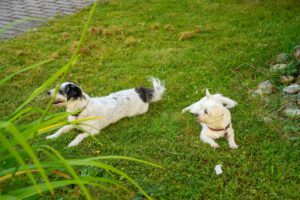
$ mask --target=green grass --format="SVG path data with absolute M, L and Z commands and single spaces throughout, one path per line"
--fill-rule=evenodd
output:
M 299 199 L 299 171 L 299 135 L 295 132 L 286 130 L 282 121 L 276 115 L 276 102 L 266 106 L 257 101 L 250 99 L 249 91 L 268 76 L 267 62 L 277 54 L 283 52 L 290 52 L 300 39 L 300 4 L 297 0 L 275 1 L 213 1 L 209 0 L 195 1 L 164 1 L 160 0 L 146 1 L 126 1 L 114 0 L 104 4 L 98 4 L 92 23 L 92 27 L 105 27 L 110 30 L 117 29 L 116 33 L 97 34 L 92 31 L 88 35 L 80 58 L 68 76 L 68 80 L 79 83 L 90 96 L 106 95 L 112 92 L 141 85 L 150 85 L 147 81 L 149 76 L 156 76 L 165 81 L 167 90 L 164 100 L 150 106 L 149 112 L 143 115 L 123 120 L 105 129 L 96 137 L 101 144 L 90 138 L 85 139 L 78 147 L 66 149 L 67 144 L 75 137 L 76 131 L 45 143 L 55 148 L 65 157 L 70 159 L 109 155 L 123 155 L 145 160 L 162 165 L 164 169 L 141 166 L 124 161 L 108 162 L 132 177 L 150 194 L 157 199 Z M 54 59 L 53 61 L 18 75 L 1 88 L 0 109 L 1 118 L 7 116 L 27 99 L 30 94 L 69 60 L 74 50 L 74 41 L 78 41 L 89 10 L 85 10 L 75 15 L 53 20 L 42 28 L 14 39 L 0 43 L 0 80 L 23 68 L 50 58 Z M 193 118 L 186 114 L 181 114 L 181 109 L 203 97 L 205 87 L 209 88 L 212 93 L 219 92 L 236 100 L 240 104 L 231 111 L 239 150 L 230 150 L 224 139 L 220 141 L 221 149 L 215 150 L 199 141 L 199 127 Z M 57 190 L 54 198 L 80 198 L 78 189 L 71 187 Z M 202 31 L 189 40 L 179 41 L 180 32 L 195 30 L 198 25 Z M 80 174 L 91 174 L 106 177 L 107 174 L 92 167 L 81 168 Z M 31 103 L 44 108 L 49 100 L 45 95 L 41 95 Z M 91 190 L 95 199 L 111 199 L 112 197 L 96 189 Z M 224 173 L 218 177 L 213 171 L 216 164 L 222 164 Z M 139 199 L 143 197 L 133 192 L 123 195 L 124 199 Z M 266 124 L 262 119 L 266 116 L 274 116 L 275 120 Z M 164 28 L 169 23 L 175 28 L 171 31 Z M 128 44 L 128 37 L 133 38 L 136 43 Z M 44 141 L 44 135 L 37 138 L 35 142 Z M 293 126 L 297 121 L 290 120 L 289 126 Z M 53 108 L 51 112 L 58 112 L 62 110 Z M 43 199 L 53 198 L 44 195 Z M 118 188 L 112 188 L 118 193 Z

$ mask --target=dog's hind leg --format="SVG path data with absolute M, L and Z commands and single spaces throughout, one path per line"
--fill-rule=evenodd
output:
M 53 134 L 46 137 L 46 139 L 51 139 L 59 137 L 61 134 L 66 133 L 73 129 L 75 127 L 72 125 L 67 125 L 63 127 Z
M 68 147 L 72 147 L 77 145 L 85 138 L 91 135 L 94 135 L 99 134 L 99 130 L 93 129 L 92 129 L 87 132 L 89 133 L 82 133 L 78 135 L 77 136 L 74 140 L 72 140 L 70 144 L 69 143 Z

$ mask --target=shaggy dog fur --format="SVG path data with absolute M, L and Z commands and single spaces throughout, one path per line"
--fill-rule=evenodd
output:
M 149 89 L 144 87 L 129 89 L 110 94 L 110 95 L 102 97 L 95 97 L 93 98 L 88 95 L 77 85 L 70 82 L 66 82 L 61 85 L 59 90 L 55 97 L 53 104 L 57 106 L 65 106 L 68 113 L 69 112 L 81 111 L 78 114 L 70 115 L 67 120 L 71 121 L 91 117 L 103 117 L 100 119 L 95 119 L 86 121 L 78 126 L 85 131 L 85 132 L 78 135 L 67 147 L 77 146 L 82 140 L 90 135 L 95 135 L 99 133 L 99 131 L 111 124 L 125 117 L 129 117 L 145 113 L 148 109 L 150 103 L 158 101 L 162 98 L 165 88 L 159 79 L 153 78 L 152 79 L 153 88 Z M 73 125 L 66 125 L 53 134 L 46 137 L 46 139 L 58 138 L 61 134 L 66 133 L 75 128 Z M 48 95 L 53 96 L 55 92 L 55 88 L 47 91 Z

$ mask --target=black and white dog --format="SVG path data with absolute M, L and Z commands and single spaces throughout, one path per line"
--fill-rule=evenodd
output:
M 110 94 L 110 95 L 102 97 L 90 97 L 77 85 L 70 82 L 66 82 L 61 85 L 59 91 L 55 97 L 53 104 L 57 106 L 65 106 L 68 112 L 75 112 L 80 110 L 80 113 L 68 117 L 69 121 L 91 117 L 103 117 L 100 119 L 95 119 L 86 121 L 78 126 L 87 132 L 78 135 L 67 147 L 77 146 L 82 140 L 90 135 L 96 135 L 101 130 L 107 126 L 125 117 L 129 117 L 145 113 L 148 109 L 150 103 L 161 100 L 162 96 L 166 89 L 159 79 L 155 78 L 151 78 L 153 86 L 152 89 L 142 87 L 138 88 L 129 89 Z M 53 134 L 46 137 L 46 139 L 50 139 L 58 137 L 62 134 L 68 132 L 75 127 L 72 125 L 66 125 Z M 56 89 L 47 90 L 48 95 L 53 96 Z

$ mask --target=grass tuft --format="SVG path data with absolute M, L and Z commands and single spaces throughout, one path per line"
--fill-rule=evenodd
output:
M 113 30 L 109 28 L 105 28 L 105 30 L 104 28 L 102 32 L 103 36 L 108 37 L 112 36 L 114 33 L 114 31 Z
M 158 30 L 160 28 L 160 24 L 157 22 L 153 24 L 151 24 L 150 28 L 153 30 Z
M 103 27 L 99 27 L 101 26 L 97 27 L 90 27 L 88 31 L 93 34 L 95 35 L 99 35 L 103 33 Z
M 184 31 L 186 32 L 181 32 L 179 36 L 179 41 L 189 40 L 194 38 L 196 36 L 196 32 L 194 31 Z
M 173 25 L 169 24 L 168 24 L 164 26 L 165 30 L 172 32 L 175 31 L 175 27 Z
M 137 42 L 137 39 L 132 36 L 130 36 L 126 38 L 124 42 L 126 46 L 135 46 L 133 45 L 137 44 L 138 40 Z

